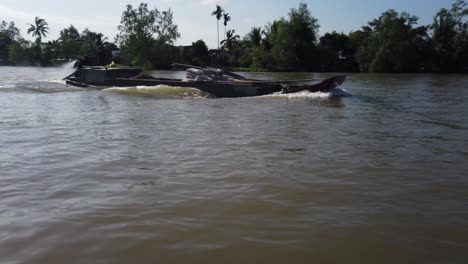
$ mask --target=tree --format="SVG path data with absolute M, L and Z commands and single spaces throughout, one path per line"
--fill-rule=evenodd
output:
M 37 38 L 37 43 L 40 43 L 42 38 L 43 37 L 47 37 L 45 36 L 49 33 L 48 31 L 49 29 L 48 24 L 44 19 L 37 17 L 35 17 L 35 19 L 34 24 L 29 24 L 30 26 L 27 32 L 28 34 L 32 33 L 32 36 Z
M 440 71 L 448 72 L 461 71 L 467 66 L 468 54 L 468 23 L 465 18 L 468 14 L 467 4 L 463 0 L 459 0 L 453 4 L 450 10 L 443 8 L 435 15 L 433 23 L 430 27 L 433 31 L 432 35 L 433 45 L 436 53 L 435 62 Z
M 420 71 L 425 68 L 424 57 L 428 53 L 429 39 L 427 32 L 428 27 L 424 26 L 416 27 L 418 18 L 405 12 L 399 13 L 391 9 L 382 14 L 379 18 L 375 19 L 362 29 L 361 36 L 365 36 L 357 52 L 356 57 L 362 71 L 379 72 L 413 72 Z
M 264 30 L 262 31 L 263 37 L 264 35 L 263 43 L 266 50 L 271 50 L 274 41 L 274 37 L 277 35 L 278 31 L 278 27 L 279 23 L 278 21 L 274 21 L 273 23 L 268 23 L 268 25 L 266 25 Z
M 155 29 L 156 39 L 159 43 L 164 44 L 174 44 L 175 40 L 180 37 L 180 33 L 178 31 L 178 26 L 173 23 L 173 14 L 170 8 L 166 11 L 156 12 L 156 19 L 155 23 L 156 27 Z
M 34 46 L 32 48 L 33 60 L 35 63 L 39 63 L 42 64 L 41 56 L 42 52 L 41 42 L 42 38 L 42 37 L 46 37 L 47 34 L 49 29 L 48 24 L 44 19 L 37 17 L 35 17 L 35 19 L 34 24 L 29 24 L 30 26 L 27 32 L 29 34 L 33 33 L 32 34 L 33 37 L 36 37 L 36 41 Z
M 291 69 L 310 70 L 319 70 L 317 44 L 317 32 L 319 28 L 318 20 L 312 16 L 305 3 L 300 3 L 299 9 L 291 9 L 288 19 L 283 18 L 272 23 L 270 28 L 266 29 L 266 42 L 267 50 L 271 49 L 272 54 L 275 58 L 278 65 Z
M 9 54 L 9 62 L 15 65 L 30 65 L 34 64 L 32 51 L 31 44 L 27 41 L 23 39 L 19 39 L 19 40 L 8 46 Z
M 344 54 L 348 54 L 349 50 L 349 40 L 348 36 L 342 33 L 340 34 L 334 31 L 331 33 L 327 33 L 320 38 L 319 49 L 320 47 L 320 55 L 321 71 L 342 71 L 345 60 Z
M 133 9 L 132 5 L 128 5 L 121 18 L 121 22 L 118 28 L 120 31 L 116 38 L 116 42 L 120 45 L 124 55 L 124 59 L 127 63 L 151 67 L 152 61 L 157 62 L 157 56 L 164 56 L 164 45 L 173 44 L 176 39 L 180 37 L 177 25 L 173 24 L 173 15 L 171 9 L 161 12 L 157 9 L 148 10 L 148 4 L 141 3 L 138 8 Z
M 298 10 L 293 8 L 289 14 L 289 24 L 291 32 L 291 36 L 290 43 L 292 51 L 293 67 L 306 70 L 319 70 L 314 64 L 318 64 L 319 58 L 317 50 L 317 34 L 319 27 L 318 20 L 312 16 L 310 11 L 305 3 L 300 3 Z
M 2 21 L 0 24 L 0 35 L 13 41 L 19 37 L 20 33 L 19 29 L 16 27 L 15 23 L 11 21 L 12 22 L 7 23 L 6 21 Z
M 217 40 L 218 50 L 219 48 L 219 43 L 220 45 L 219 36 L 219 22 L 223 15 L 224 11 L 221 6 L 217 5 L 216 4 L 216 8 L 212 13 L 212 15 L 216 17 L 217 21 Z
M 72 25 L 68 26 L 70 27 L 64 29 L 60 31 L 60 35 L 59 39 L 62 41 L 71 40 L 76 41 L 80 41 L 81 36 L 78 30 Z
M 9 22 L 8 24 L 5 20 L 0 23 L 0 65 L 4 65 L 9 64 L 9 46 L 16 42 L 20 37 L 19 29 L 16 27 L 14 22 Z
M 112 55 L 111 51 L 109 47 L 110 43 L 108 42 L 106 37 L 101 33 L 94 32 L 89 30 L 90 29 L 85 29 L 81 35 L 81 42 L 82 40 L 81 49 L 81 55 L 85 56 L 87 64 L 92 65 L 104 65 L 110 63 Z
M 59 42 L 59 49 L 58 53 L 61 59 L 75 59 L 80 56 L 81 44 L 82 44 L 80 32 L 72 25 L 68 26 L 70 27 L 64 29 L 60 31 L 60 36 L 58 40 Z
M 255 47 L 257 47 L 261 45 L 262 41 L 262 29 L 259 27 L 252 27 L 250 32 L 247 34 L 246 39 L 247 40 Z
M 193 58 L 192 63 L 194 63 L 196 65 L 203 65 L 207 62 L 208 56 L 208 48 L 206 44 L 203 40 L 199 40 L 197 41 L 192 43 L 193 53 Z
M 59 42 L 56 40 L 52 40 L 54 41 L 49 41 L 43 45 L 41 56 L 41 66 L 49 66 L 53 64 L 53 60 L 58 57 L 59 46 Z
M 225 35 L 224 33 L 224 39 L 226 39 L 227 33 L 226 28 L 227 30 L 227 24 L 231 19 L 230 14 L 228 13 L 224 13 L 223 15 L 224 23 L 224 27 L 225 31 L 224 29 L 225 33 L 224 31 Z
M 240 36 L 239 35 L 235 35 L 235 30 L 228 30 L 226 34 L 226 39 L 221 42 L 222 48 L 225 49 L 230 50 L 234 42 L 238 41 L 240 38 Z

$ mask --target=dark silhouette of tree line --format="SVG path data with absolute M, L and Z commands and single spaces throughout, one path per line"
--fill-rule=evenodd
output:
M 42 38 L 47 36 L 49 30 L 48 23 L 42 18 L 36 17 L 27 32 L 37 39 L 34 42 L 25 40 L 20 34 L 20 32 L 13 22 L 8 23 L 4 21 L 0 24 L 0 65 L 24 65 L 29 66 L 34 65 L 47 66 L 81 57 L 86 59 L 90 65 L 97 65 L 104 64 L 112 58 L 112 51 L 118 49 L 116 45 L 107 41 L 107 38 L 101 33 L 94 32 L 86 29 L 80 33 L 73 25 L 62 30 L 58 39 L 46 42 L 42 42 Z
M 232 34 L 228 35 L 222 46 L 232 55 L 228 60 L 229 66 L 248 67 L 275 70 L 316 71 L 335 72 L 339 71 L 352 72 L 380 72 L 384 73 L 427 72 L 468 72 L 468 26 L 467 17 L 468 13 L 467 4 L 462 0 L 457 0 L 450 9 L 442 9 L 434 16 L 434 21 L 431 25 L 417 26 L 418 18 L 405 12 L 399 13 L 391 9 L 386 11 L 379 17 L 371 21 L 359 30 L 347 34 L 332 32 L 319 37 L 317 33 L 319 28 L 318 20 L 312 16 L 306 4 L 302 2 L 297 9 L 291 9 L 287 17 L 272 22 L 263 28 L 259 27 L 252 27 L 251 31 L 241 40 Z
M 225 67 L 280 71 L 367 72 L 438 72 L 445 73 L 468 72 L 468 38 L 467 5 L 464 0 L 458 0 L 449 8 L 444 8 L 437 12 L 431 25 L 418 25 L 418 18 L 405 12 L 399 13 L 391 9 L 369 22 L 359 30 L 347 34 L 332 32 L 319 37 L 318 32 L 320 25 L 305 3 L 301 3 L 298 8 L 292 8 L 287 16 L 274 21 L 263 27 L 252 27 L 249 33 L 242 38 L 226 26 L 232 17 L 218 4 L 212 14 L 217 19 L 217 49 L 210 51 L 203 40 L 194 41 L 191 46 L 181 47 L 174 46 L 175 41 L 180 37 L 177 26 L 173 22 L 173 14 L 171 10 L 161 11 L 157 9 L 149 9 L 147 4 L 143 3 L 136 7 L 128 4 L 122 15 L 118 34 L 113 45 L 102 34 L 86 29 L 80 33 L 73 25 L 62 30 L 57 40 L 43 42 L 42 39 L 47 36 L 49 29 L 47 22 L 37 16 L 27 32 L 37 39 L 33 42 L 25 40 L 13 22 L 8 23 L 4 21 L 0 23 L 0 65 L 49 65 L 57 61 L 85 57 L 88 64 L 95 65 L 106 64 L 113 60 L 120 59 L 123 64 L 142 66 L 148 68 L 167 68 L 174 62 Z M 223 18 L 224 34 L 223 41 L 219 37 L 219 23 Z M 112 55 L 117 49 L 123 54 L 118 58 Z

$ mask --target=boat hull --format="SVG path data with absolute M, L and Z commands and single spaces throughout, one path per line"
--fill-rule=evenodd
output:
M 280 92 L 287 93 L 292 93 L 301 91 L 320 92 L 329 92 L 344 82 L 346 76 L 335 76 L 314 84 L 309 84 L 308 82 L 284 81 L 275 82 L 271 81 L 248 80 L 236 81 L 185 81 L 178 79 L 156 78 L 146 79 L 124 76 L 123 78 L 118 76 L 109 76 L 114 71 L 99 69 L 94 72 L 82 72 L 80 76 L 67 77 L 65 80 L 67 84 L 80 87 L 88 87 L 96 89 L 103 89 L 109 87 L 124 87 L 147 86 L 153 86 L 164 85 L 178 87 L 186 87 L 195 88 L 219 98 L 229 98 L 259 96 Z

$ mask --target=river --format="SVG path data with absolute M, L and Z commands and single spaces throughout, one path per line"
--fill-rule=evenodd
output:
M 0 67 L 0 262 L 8 264 L 25 263 L 378 263 L 467 263 L 468 252 L 468 75 L 395 75 L 351 74 L 336 95 L 304 93 L 233 99 L 210 99 L 198 90 L 166 87 L 133 87 L 98 91 L 67 87 L 60 79 L 71 72 L 71 68 L 42 68 Z M 267 79 L 325 77 L 330 74 L 300 73 L 292 74 L 250 73 L 246 76 Z M 151 74 L 165 76 L 183 76 L 182 72 L 157 72 Z

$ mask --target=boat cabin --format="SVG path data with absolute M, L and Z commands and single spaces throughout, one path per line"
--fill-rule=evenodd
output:
M 142 70 L 138 68 L 127 67 L 123 68 L 118 68 L 96 67 L 82 67 L 81 69 L 77 69 L 77 71 L 74 76 L 78 78 L 82 81 L 81 82 L 89 84 L 98 86 L 103 85 L 109 85 L 117 78 L 131 78 L 140 74 Z

